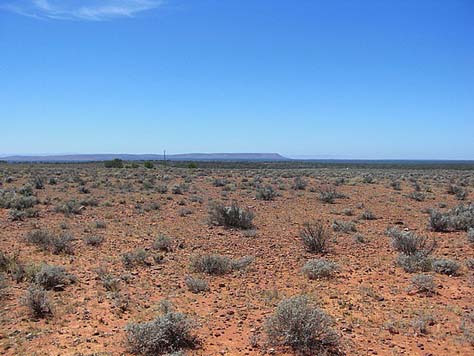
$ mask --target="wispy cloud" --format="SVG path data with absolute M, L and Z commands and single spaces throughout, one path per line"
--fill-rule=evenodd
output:
M 132 17 L 138 13 L 156 8 L 163 4 L 163 0 L 2 0 L 3 4 L 0 4 L 0 9 L 14 12 L 21 15 L 39 18 L 44 18 L 68 20 L 89 20 L 98 21 L 121 17 Z

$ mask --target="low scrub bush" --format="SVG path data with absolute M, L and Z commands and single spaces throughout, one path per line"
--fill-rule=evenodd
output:
M 143 249 L 139 248 L 133 251 L 127 252 L 121 255 L 123 265 L 127 268 L 131 268 L 138 265 L 148 265 L 147 259 L 148 255 L 146 251 Z
M 462 330 L 464 340 L 471 345 L 474 346 L 474 311 L 469 311 L 471 312 L 468 312 L 463 316 L 462 321 L 460 327 L 461 332 Z
M 16 192 L 12 191 L 6 191 L 0 190 L 0 208 L 20 210 L 24 210 L 26 209 L 33 208 L 38 202 L 37 198 L 31 195 L 26 196 L 21 194 L 17 194 Z
M 208 274 L 213 275 L 221 275 L 232 272 L 231 271 L 244 269 L 254 261 L 254 258 L 251 256 L 246 256 L 239 259 L 233 260 L 228 257 L 219 255 L 211 254 L 206 255 L 202 255 L 194 256 L 191 260 L 191 267 L 195 272 L 199 272 Z
M 61 289 L 67 285 L 75 282 L 75 277 L 66 272 L 65 267 L 59 266 L 50 265 L 45 264 L 41 268 L 37 273 L 34 280 L 36 284 L 48 290 L 53 289 Z
M 53 254 L 60 254 L 62 253 L 71 255 L 74 254 L 73 244 L 72 246 L 73 237 L 67 234 L 63 234 L 58 236 L 53 236 L 53 237 L 50 242 L 51 245 L 51 249 Z
M 334 262 L 323 259 L 314 259 L 307 261 L 302 270 L 304 275 L 305 275 L 310 279 L 330 278 L 334 276 L 335 272 L 339 269 L 338 265 Z
M 246 210 L 241 208 L 234 202 L 229 208 L 221 204 L 213 204 L 209 211 L 209 219 L 211 224 L 232 228 L 247 229 L 251 229 L 253 226 L 254 213 L 249 210 Z
M 471 228 L 474 228 L 474 204 L 464 205 L 462 204 L 455 207 L 444 213 L 442 213 L 436 210 L 431 210 L 429 223 L 431 228 L 435 231 L 439 231 L 462 230 L 467 231 Z
M 250 265 L 255 259 L 253 256 L 244 256 L 244 257 L 234 260 L 231 261 L 231 265 L 233 270 L 240 270 L 244 269 Z
M 26 235 L 25 239 L 27 242 L 38 246 L 45 250 L 49 249 L 50 245 L 51 245 L 51 241 L 54 237 L 49 231 L 41 229 L 37 230 L 34 230 L 30 232 Z
M 256 198 L 260 200 L 269 201 L 274 200 L 277 195 L 277 194 L 273 188 L 272 186 L 266 186 L 264 187 L 260 187 L 257 189 Z
M 435 320 L 432 315 L 428 314 L 421 314 L 423 315 L 419 315 L 412 320 L 411 325 L 413 328 L 416 334 L 428 334 L 428 326 L 431 326 L 435 324 Z
M 6 279 L 3 273 L 0 272 L 0 301 L 5 294 L 6 288 L 7 288 Z
M 436 285 L 432 276 L 427 274 L 418 274 L 413 276 L 411 281 L 412 283 L 412 288 L 418 293 L 424 294 L 430 296 L 435 294 Z
M 9 216 L 10 220 L 15 221 L 22 221 L 26 218 L 31 218 L 40 216 L 39 215 L 39 211 L 35 208 L 29 208 L 24 210 L 12 209 L 9 212 Z
M 448 194 L 456 195 L 454 196 L 459 200 L 464 200 L 466 199 L 468 194 L 466 190 L 464 188 L 454 184 L 450 184 L 447 190 Z
M 293 183 L 292 188 L 295 190 L 305 190 L 307 185 L 307 181 L 300 177 L 295 177 L 293 181 Z
M 204 280 L 190 276 L 186 276 L 185 279 L 185 284 L 189 291 L 193 292 L 194 293 L 199 293 L 204 292 L 209 290 L 209 288 L 208 283 Z
M 309 300 L 304 296 L 296 296 L 291 298 L 282 300 L 278 305 L 274 313 L 266 320 L 265 329 L 269 343 L 273 345 L 283 345 L 288 346 L 301 353 L 315 355 L 326 355 L 337 354 L 338 336 L 336 332 L 332 329 L 332 320 L 325 312 L 314 306 L 310 305 Z
M 168 188 L 166 184 L 160 184 L 158 185 L 157 185 L 156 189 L 158 193 L 163 194 L 167 193 L 168 192 Z
M 435 240 L 431 240 L 424 236 L 419 236 L 412 232 L 408 231 L 403 231 L 398 229 L 394 227 L 387 230 L 387 234 L 392 240 L 392 247 L 397 251 L 406 255 L 411 255 L 420 254 L 428 255 L 432 253 L 436 246 Z
M 153 244 L 153 248 L 160 251 L 171 252 L 173 249 L 173 239 L 165 235 L 161 234 L 154 240 Z
M 470 228 L 467 233 L 467 238 L 468 242 L 473 243 L 474 243 L 474 228 Z
M 357 229 L 355 223 L 351 221 L 338 220 L 334 220 L 333 224 L 332 226 L 334 231 L 341 231 L 347 233 L 353 232 L 357 232 Z
M 403 253 L 400 253 L 397 258 L 397 264 L 404 269 L 407 273 L 424 272 L 428 272 L 432 270 L 432 265 L 433 261 L 431 257 L 421 252 L 417 253 L 408 255 Z
M 473 269 L 474 271 L 474 258 L 468 258 L 465 262 L 467 268 L 472 271 Z
M 55 211 L 58 212 L 62 213 L 66 216 L 75 215 L 81 214 L 83 207 L 78 201 L 74 200 L 70 200 L 66 202 L 57 206 L 56 205 Z
M 52 306 L 46 291 L 42 288 L 38 286 L 32 285 L 28 289 L 22 300 L 23 305 L 27 306 L 34 318 L 43 318 L 48 316 L 52 314 Z
M 54 254 L 59 254 L 63 253 L 72 255 L 74 253 L 73 244 L 72 246 L 73 237 L 67 234 L 56 236 L 46 230 L 40 229 L 38 230 L 34 230 L 30 232 L 26 235 L 25 240 L 29 243 L 34 244 L 40 247 L 41 249 L 50 251 Z
M 89 236 L 84 238 L 84 242 L 86 245 L 95 246 L 93 247 L 99 246 L 103 243 L 104 239 L 104 237 L 102 236 L 95 235 L 93 236 Z
M 327 252 L 327 246 L 330 236 L 328 232 L 321 221 L 316 221 L 312 223 L 308 222 L 304 223 L 302 228 L 300 231 L 300 238 L 307 251 L 315 253 L 323 253 Z
M 337 198 L 341 198 L 344 196 L 337 192 L 337 190 L 333 187 L 323 187 L 319 189 L 319 200 L 325 203 L 328 203 L 333 204 Z
M 148 356 L 161 355 L 172 352 L 176 352 L 182 349 L 193 348 L 198 344 L 198 339 L 193 333 L 196 324 L 185 314 L 174 311 L 167 308 L 164 313 L 152 321 L 148 322 L 129 324 L 126 328 L 127 339 L 131 352 L 135 354 Z
M 413 200 L 418 201 L 420 202 L 425 200 L 425 195 L 421 192 L 417 191 L 413 191 L 413 192 L 409 194 L 409 197 Z
M 216 255 L 203 255 L 201 256 L 195 256 L 191 262 L 191 266 L 194 271 L 208 274 L 213 275 L 222 275 L 228 273 L 232 271 L 232 260 L 226 256 Z
M 455 261 L 448 259 L 435 259 L 433 263 L 433 267 L 434 271 L 441 274 L 452 275 L 457 275 L 460 265 Z
M 372 211 L 369 210 L 365 210 L 361 215 L 361 219 L 364 220 L 375 220 L 377 219 L 375 215 Z

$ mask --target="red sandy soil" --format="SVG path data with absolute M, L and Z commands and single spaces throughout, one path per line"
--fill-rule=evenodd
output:
M 77 277 L 77 282 L 60 291 L 48 292 L 55 309 L 50 318 L 35 320 L 20 301 L 30 283 L 16 283 L 7 277 L 7 292 L 0 302 L 0 354 L 5 355 L 129 355 L 124 328 L 128 323 L 151 320 L 157 315 L 159 302 L 166 299 L 199 323 L 195 331 L 202 342 L 198 349 L 185 351 L 190 355 L 294 355 L 290 349 L 267 345 L 263 324 L 282 298 L 306 294 L 334 319 L 334 329 L 341 335 L 341 347 L 347 355 L 474 355 L 474 347 L 467 342 L 460 327 L 463 317 L 474 306 L 473 273 L 464 266 L 465 259 L 474 257 L 474 246 L 467 243 L 466 232 L 435 233 L 429 230 L 426 208 L 436 208 L 441 201 L 449 208 L 460 203 L 445 191 L 449 176 L 463 177 L 463 173 L 443 171 L 416 172 L 423 189 L 429 185 L 432 192 L 425 192 L 426 201 L 418 202 L 407 196 L 413 189 L 409 180 L 402 180 L 402 191 L 390 188 L 387 170 L 374 172 L 376 183 L 362 183 L 362 173 L 342 170 L 311 170 L 306 191 L 291 190 L 292 178 L 300 173 L 295 169 L 282 178 L 283 171 L 196 170 L 188 169 L 119 170 L 77 165 L 52 167 L 33 166 L 14 166 L 2 175 L 16 178 L 0 188 L 9 189 L 22 186 L 37 174 L 48 177 L 60 172 L 57 185 L 45 184 L 45 188 L 34 192 L 43 204 L 37 205 L 40 217 L 11 222 L 8 209 L 0 209 L 0 250 L 9 255 L 18 254 L 20 261 L 61 265 Z M 398 226 L 435 239 L 439 243 L 434 255 L 453 259 L 462 264 L 460 275 L 454 277 L 431 272 L 437 285 L 437 294 L 429 297 L 410 291 L 412 275 L 395 265 L 397 254 L 384 232 L 390 226 Z M 339 264 L 340 269 L 335 278 L 311 281 L 300 272 L 306 260 L 321 256 L 305 251 L 298 235 L 304 221 L 323 220 L 332 235 L 329 252 L 324 257 Z M 255 214 L 256 236 L 248 236 L 240 230 L 208 225 L 209 198 L 229 204 L 234 200 L 242 207 L 250 208 Z M 210 276 L 192 272 L 190 265 L 191 256 L 205 253 L 215 253 L 235 258 L 254 256 L 255 260 L 247 269 L 220 276 Z M 150 249 L 159 232 L 172 237 L 176 246 L 173 252 L 164 253 L 164 263 L 124 268 L 120 254 L 139 248 Z M 55 255 L 25 242 L 24 237 L 29 231 L 41 227 L 56 233 L 64 231 L 74 236 L 74 255 Z M 103 267 L 116 276 L 128 275 L 129 283 L 123 283 L 121 292 L 131 299 L 127 310 L 121 313 L 95 273 L 98 267 Z M 255 199 L 255 188 L 242 189 L 244 176 L 250 180 L 259 175 L 265 184 L 272 184 L 280 194 L 273 202 Z M 338 176 L 348 175 L 347 182 L 336 189 L 347 196 L 330 205 L 319 201 L 317 188 L 333 181 Z M 74 198 L 78 200 L 92 198 L 99 200 L 99 207 L 87 206 L 80 214 L 67 217 L 53 208 L 60 203 Z M 334 232 L 330 226 L 335 219 L 356 221 L 357 229 L 366 239 L 365 243 L 355 242 L 352 233 Z M 187 290 L 183 280 L 187 274 L 207 280 L 211 291 L 195 295 Z M 159 185 L 164 174 L 171 179 L 165 182 L 170 188 L 166 194 L 144 189 L 139 179 L 155 176 Z M 430 314 L 436 320 L 425 335 L 416 333 L 411 324 L 416 316 Z M 183 182 L 183 176 L 191 176 L 190 191 L 182 195 L 172 194 L 171 186 Z M 96 247 L 86 245 L 82 238 L 93 235 L 105 236 L 104 244 Z M 224 178 L 236 188 L 223 194 L 224 188 L 213 186 L 213 178 Z M 79 184 L 68 178 L 79 176 L 90 190 L 89 194 L 78 193 Z M 135 205 L 145 206 L 153 202 L 160 203 L 160 210 L 140 211 Z M 357 219 L 367 208 L 378 218 L 370 221 Z M 120 191 L 119 186 L 128 183 L 134 187 L 134 192 Z M 389 171 L 394 176 L 408 176 L 407 171 Z M 106 229 L 96 229 L 95 221 L 105 221 Z M 192 214 L 180 217 L 182 207 L 192 210 Z M 190 201 L 192 194 L 202 197 L 203 203 Z M 346 208 L 353 209 L 353 217 L 340 214 Z M 250 337 L 259 341 L 257 346 L 251 347 Z M 61 231 L 60 224 L 65 223 L 68 228 Z M 280 184 L 286 186 L 286 190 L 277 190 Z

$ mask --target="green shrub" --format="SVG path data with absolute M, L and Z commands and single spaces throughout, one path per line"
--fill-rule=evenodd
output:
M 154 168 L 154 166 L 153 162 L 149 161 L 145 161 L 144 163 L 144 167 L 148 169 L 150 169 Z
M 104 167 L 107 168 L 123 168 L 124 166 L 123 161 L 120 159 L 112 159 L 114 160 L 105 161 L 104 163 Z

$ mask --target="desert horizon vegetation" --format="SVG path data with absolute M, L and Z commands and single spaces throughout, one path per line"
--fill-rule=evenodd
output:
M 298 355 L 396 355 L 465 355 L 474 352 L 474 318 L 472 284 L 474 276 L 474 205 L 470 200 L 474 183 L 473 166 L 469 163 L 360 163 L 334 162 L 127 161 L 118 159 L 102 162 L 76 163 L 0 163 L 0 217 L 2 224 L 0 247 L 0 291 L 2 308 L 0 314 L 0 347 L 2 354 L 123 355 Z

